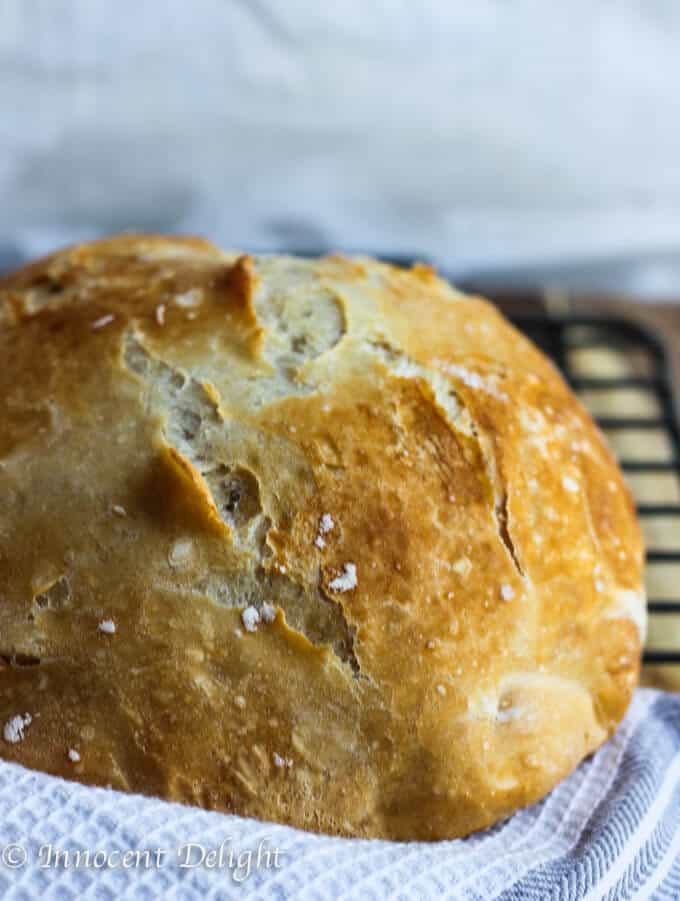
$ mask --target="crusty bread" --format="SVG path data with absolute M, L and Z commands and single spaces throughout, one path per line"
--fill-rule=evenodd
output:
M 608 737 L 624 714 L 637 679 L 645 614 L 641 540 L 628 490 L 602 437 L 550 363 L 485 301 L 458 293 L 423 265 L 407 271 L 365 259 L 238 256 L 198 239 L 127 236 L 67 249 L 0 281 L 0 720 L 2 757 L 58 775 L 338 834 L 402 839 L 454 837 L 479 829 L 540 798 Z

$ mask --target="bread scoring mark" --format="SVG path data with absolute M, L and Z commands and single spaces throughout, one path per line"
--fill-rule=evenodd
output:
M 329 643 L 337 657 L 357 675 L 359 666 L 354 653 L 354 632 L 346 620 L 341 605 L 314 589 L 304 588 L 291 577 L 283 564 L 269 564 L 273 553 L 268 540 L 273 521 L 263 505 L 257 475 L 242 462 L 221 460 L 216 447 L 230 430 L 219 414 L 219 396 L 196 380 L 152 355 L 135 334 L 129 332 L 124 336 L 123 359 L 128 369 L 142 380 L 146 390 L 146 402 L 149 413 L 163 416 L 162 432 L 166 445 L 165 453 L 185 475 L 184 487 L 221 525 L 243 557 L 245 566 L 253 566 L 248 576 L 226 581 L 209 573 L 201 573 L 198 578 L 199 588 L 215 602 L 228 607 L 260 606 L 263 598 L 273 598 L 284 610 L 292 626 L 317 646 Z M 171 567 L 177 569 L 180 563 L 169 560 Z M 310 599 L 310 589 L 316 593 Z
M 397 377 L 418 380 L 426 383 L 432 391 L 437 406 L 450 428 L 476 441 L 493 495 L 493 514 L 499 539 L 507 552 L 515 570 L 522 579 L 526 576 L 510 533 L 507 490 L 499 474 L 493 445 L 474 419 L 460 394 L 445 375 L 427 368 L 411 359 L 402 351 L 383 339 L 377 341 L 368 342 L 368 347 Z
M 184 472 L 187 488 L 193 484 L 197 500 L 201 499 L 210 507 L 215 518 L 219 520 L 219 514 L 201 470 L 206 461 L 206 432 L 210 427 L 219 425 L 221 421 L 214 401 L 202 385 L 179 370 L 170 366 L 150 353 L 135 334 L 128 332 L 124 335 L 123 356 L 126 367 L 141 379 L 146 390 L 145 399 L 148 411 L 163 416 L 162 433 L 167 445 L 167 451 L 178 472 Z
M 507 551 L 519 576 L 525 578 L 525 573 L 520 561 L 513 541 L 510 533 L 508 521 L 509 517 L 508 508 L 508 498 L 506 490 L 501 490 L 500 497 L 497 498 L 494 505 L 494 516 L 496 521 L 497 531 L 500 539 Z
M 259 279 L 254 299 L 258 320 L 264 327 L 263 355 L 290 387 L 289 393 L 298 394 L 304 391 L 304 366 L 336 347 L 346 333 L 346 323 L 342 306 L 338 298 L 310 268 L 308 263 L 290 258 L 271 261 L 264 259 L 256 261 Z
M 368 351 L 388 368 L 391 373 L 399 378 L 424 382 L 429 386 L 439 409 L 450 427 L 468 437 L 476 438 L 476 430 L 469 412 L 464 405 L 451 382 L 447 377 L 420 364 L 413 360 L 404 352 L 383 338 L 383 339 L 368 341 L 367 346 Z
M 266 519 L 261 502 L 259 485 L 256 475 L 244 466 L 222 461 L 216 458 L 214 438 L 228 428 L 219 413 L 219 396 L 213 386 L 204 385 L 151 354 L 133 334 L 125 335 L 124 358 L 127 366 L 143 379 L 149 391 L 149 404 L 164 415 L 162 434 L 178 464 L 186 469 L 189 481 L 195 484 L 197 492 L 204 497 L 214 514 L 228 530 L 234 543 L 254 550 L 255 540 L 262 545 L 261 527 Z
M 526 575 L 511 534 L 509 518 L 507 486 L 499 471 L 493 442 L 489 437 L 475 422 L 473 428 L 478 445 L 493 499 L 492 513 L 496 526 L 498 537 L 519 577 L 524 579 Z

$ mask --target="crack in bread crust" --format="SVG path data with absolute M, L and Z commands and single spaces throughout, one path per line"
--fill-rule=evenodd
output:
M 525 574 L 510 532 L 508 510 L 507 488 L 500 477 L 492 443 L 484 433 L 479 423 L 474 420 L 470 410 L 450 379 L 417 363 L 404 352 L 383 339 L 378 342 L 369 342 L 369 349 L 399 377 L 419 380 L 428 385 L 432 392 L 432 400 L 443 418 L 451 428 L 474 438 L 485 463 L 488 481 L 494 496 L 493 513 L 496 522 L 499 539 L 509 555 L 519 576 L 524 578 Z M 446 367 L 445 372 L 456 371 L 456 367 Z
M 144 346 L 141 337 L 126 331 L 123 341 L 123 356 L 126 366 L 143 381 L 150 413 L 162 416 L 162 432 L 164 439 L 194 476 L 188 484 L 187 491 L 193 486 L 214 515 L 226 526 L 230 541 L 239 551 L 254 561 L 249 578 L 236 595 L 224 584 L 211 579 L 209 573 L 197 573 L 202 589 L 218 603 L 245 608 L 253 604 L 260 606 L 273 596 L 287 613 L 293 625 L 315 644 L 329 644 L 342 662 L 348 663 L 355 675 L 360 674 L 360 667 L 354 652 L 354 630 L 344 616 L 342 606 L 319 588 L 296 583 L 288 576 L 270 566 L 272 550 L 268 543 L 273 513 L 263 508 L 258 475 L 237 459 L 226 461 L 220 453 L 220 439 L 231 425 L 219 415 L 219 397 L 194 379 L 151 354 Z M 325 612 L 320 624 L 307 623 L 299 616 L 299 608 L 314 602 Z

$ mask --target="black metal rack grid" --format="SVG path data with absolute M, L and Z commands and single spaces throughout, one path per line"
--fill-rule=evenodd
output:
M 651 417 L 619 416 L 595 417 L 600 427 L 609 431 L 630 428 L 661 431 L 666 435 L 672 452 L 669 461 L 618 459 L 624 473 L 647 473 L 670 472 L 680 478 L 680 431 L 675 409 L 670 368 L 663 344 L 651 332 L 629 320 L 577 315 L 511 315 L 509 319 L 555 361 L 574 390 L 597 389 L 608 391 L 624 388 L 640 388 L 654 396 L 662 415 Z M 642 351 L 650 364 L 649 375 L 593 377 L 582 376 L 574 372 L 570 365 L 570 352 L 587 347 L 617 348 L 627 353 Z M 640 518 L 677 517 L 680 524 L 680 504 L 661 504 L 637 503 Z M 647 567 L 662 563 L 680 563 L 680 547 L 650 547 L 646 553 Z M 643 661 L 648 664 L 674 664 L 680 666 L 680 647 L 662 649 L 646 649 Z M 661 617 L 680 613 L 680 600 L 649 597 L 648 610 L 651 617 Z

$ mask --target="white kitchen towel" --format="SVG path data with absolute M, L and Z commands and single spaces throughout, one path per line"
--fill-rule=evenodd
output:
M 459 899 L 522 901 L 526 899 L 680 899 L 680 695 L 640 689 L 615 736 L 540 803 L 485 832 L 463 840 L 429 843 L 403 843 L 332 838 L 114 791 L 89 788 L 27 770 L 15 764 L 0 763 L 0 895 L 8 901 L 47 899 L 196 899 L 229 898 L 288 899 Z

